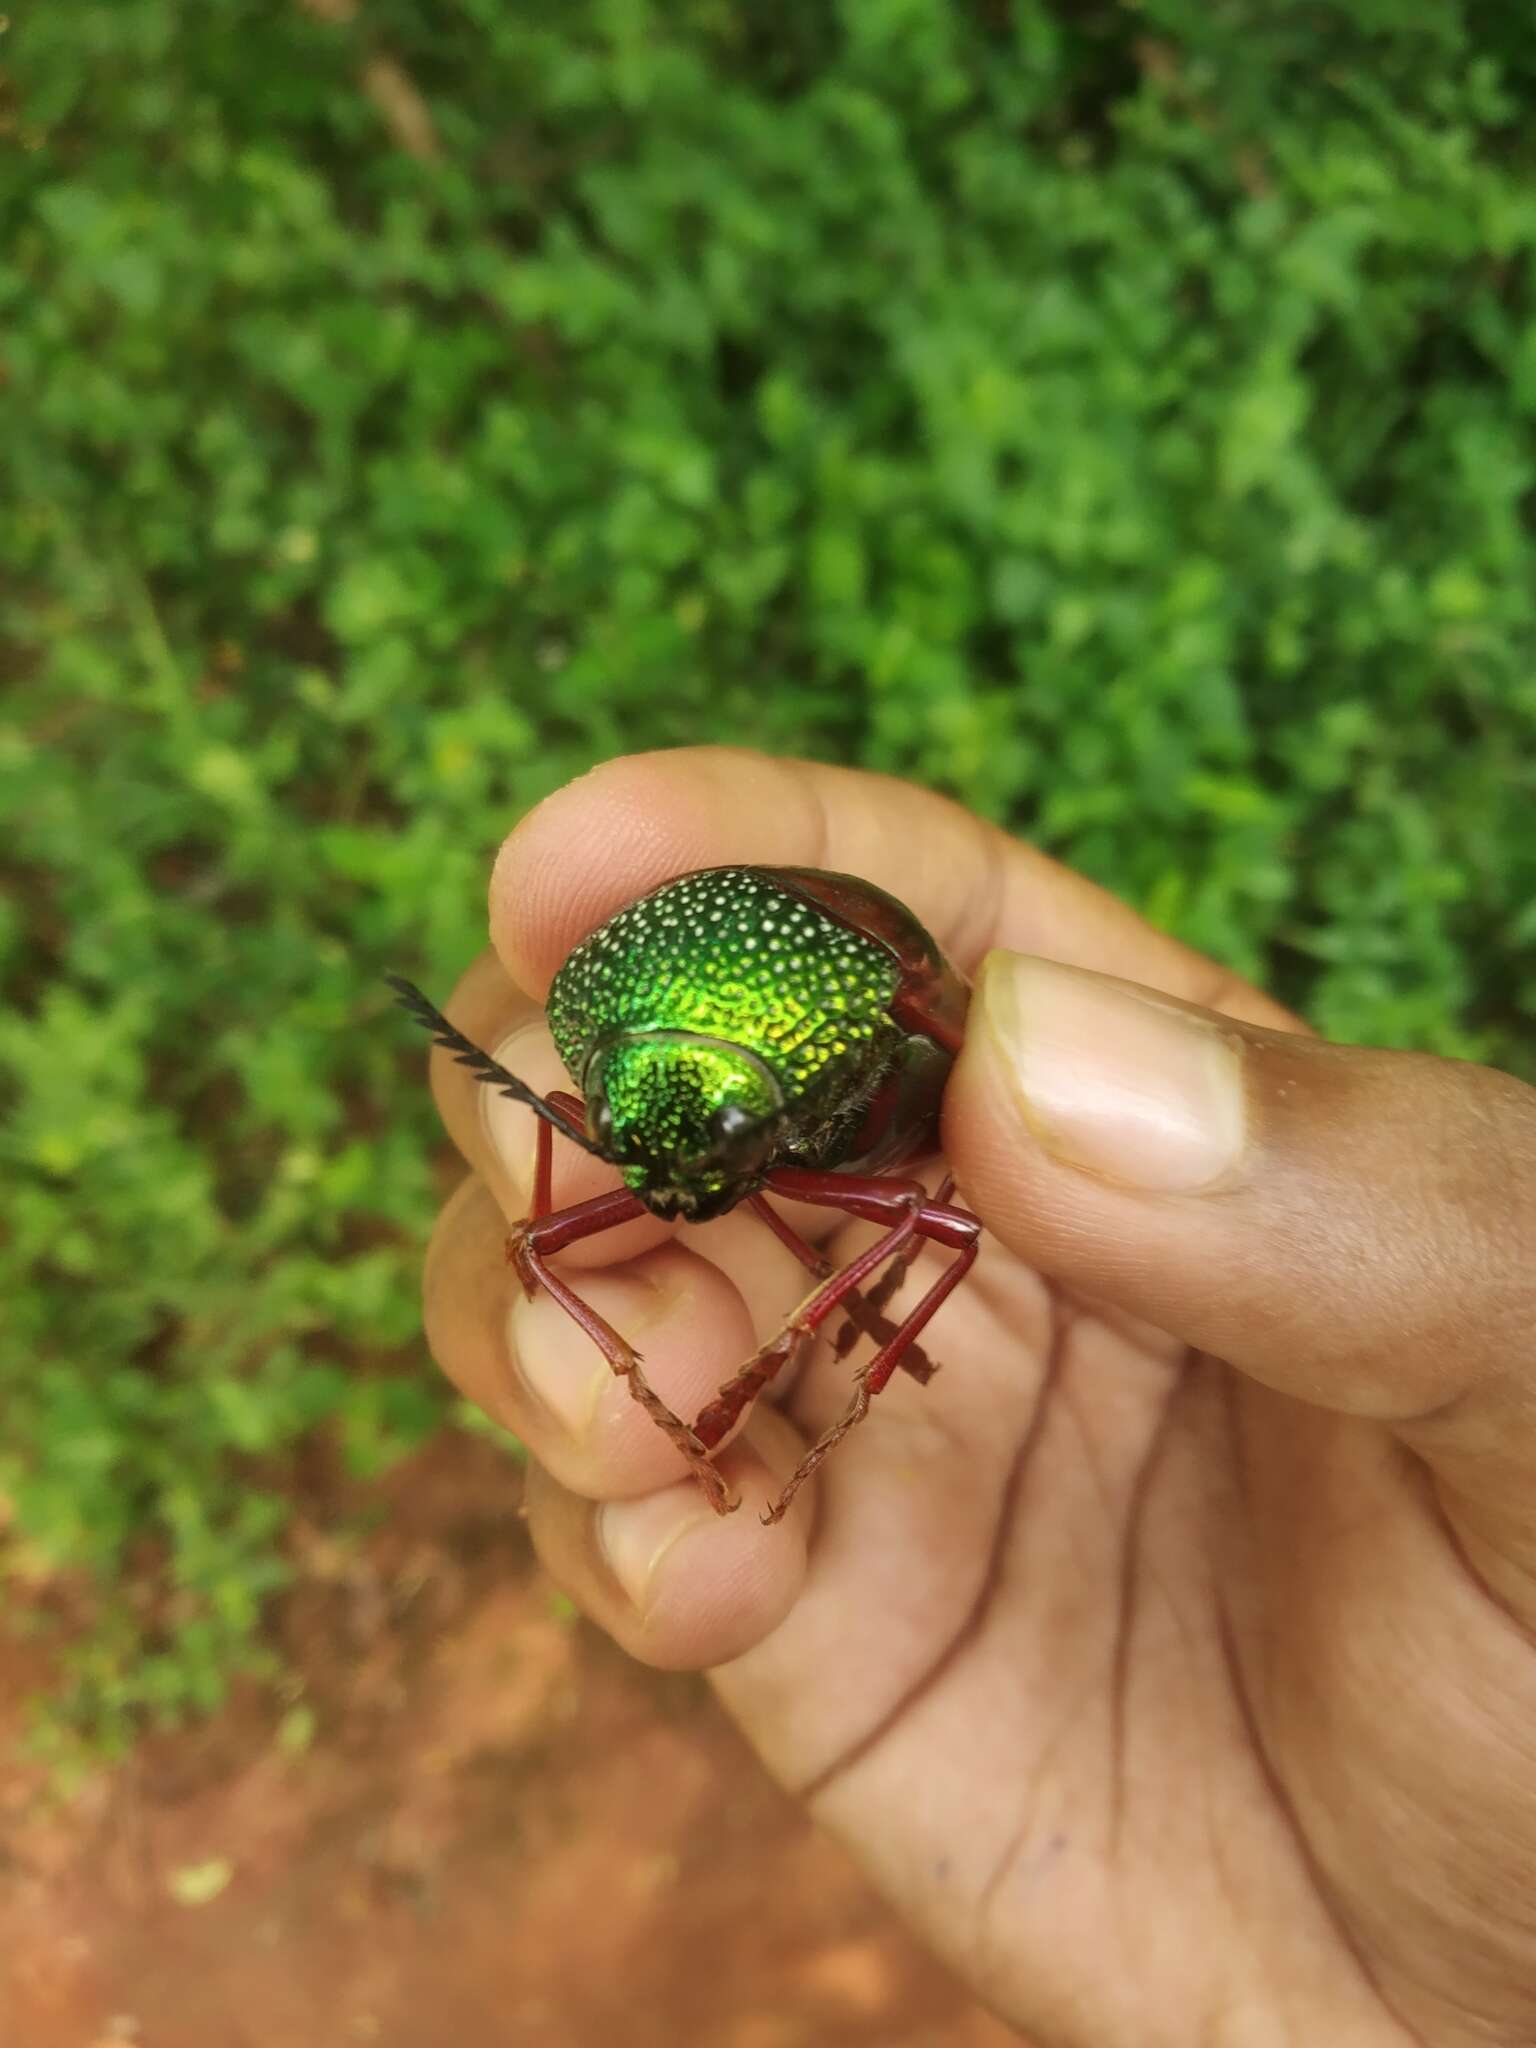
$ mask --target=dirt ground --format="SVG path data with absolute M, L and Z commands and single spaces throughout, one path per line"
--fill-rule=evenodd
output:
M 300 1581 L 275 1624 L 302 1686 L 289 1709 L 246 1695 L 201 1730 L 154 1740 L 62 1814 L 42 1798 L 35 1771 L 14 1760 L 16 1702 L 43 1670 L 36 1652 L 13 1645 L 0 1661 L 0 2043 L 31 2048 L 661 2048 L 1017 2048 L 1018 2037 L 979 2010 L 889 1919 L 847 1860 L 764 1777 L 699 1680 L 646 1673 L 565 1612 L 537 1568 L 514 1512 L 517 1477 L 491 1447 L 451 1435 L 391 1475 L 385 1517 L 363 1542 L 299 1532 Z

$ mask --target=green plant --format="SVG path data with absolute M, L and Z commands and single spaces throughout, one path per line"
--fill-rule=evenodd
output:
M 1197 943 L 1271 982 L 1334 1033 L 1533 1066 L 1536 365 L 1536 73 L 1524 28 L 1491 0 L 1327 0 L 1302 12 L 1254 0 L 784 0 L 572 0 L 557 10 L 462 5 L 54 0 L 12 21 L 0 167 L 1 636 L 9 649 L 0 748 L 5 1427 L 0 1464 L 19 1559 L 86 1571 L 107 1591 L 66 1718 L 123 1741 L 141 1715 L 200 1708 L 257 1648 L 261 1602 L 278 1582 L 292 1450 L 322 1429 L 371 1469 L 434 1427 L 443 1405 L 420 1359 L 414 1283 L 436 1140 L 412 1055 L 378 988 L 385 965 L 443 987 L 480 943 L 487 862 L 518 812 L 576 770 L 620 749 L 714 736 L 864 762 L 941 785 L 1083 866 Z M 136 1561 L 154 1597 L 112 1595 Z

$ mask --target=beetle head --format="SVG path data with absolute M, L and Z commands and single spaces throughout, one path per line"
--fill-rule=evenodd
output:
M 589 1135 L 620 1169 L 625 1182 L 657 1215 L 701 1221 L 726 1212 L 760 1183 L 780 1129 L 784 1109 L 783 1092 L 763 1061 L 738 1046 L 682 1030 L 626 1034 L 596 1049 L 583 1077 Z

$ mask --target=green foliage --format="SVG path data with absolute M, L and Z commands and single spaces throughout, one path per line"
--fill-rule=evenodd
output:
M 1103 878 L 1167 926 L 1278 987 L 1333 1033 L 1491 1058 L 1522 1069 L 1536 992 L 1536 544 L 1536 69 L 1526 25 L 1497 0 L 1140 0 L 566 0 L 557 8 L 339 0 L 53 0 L 15 12 L 0 164 L 0 635 L 12 651 L 0 739 L 4 1357 L 0 1477 L 24 1552 L 112 1579 L 147 1550 L 166 1590 L 147 1618 L 120 1606 L 82 1652 L 75 1713 L 101 1732 L 205 1704 L 253 1648 L 262 1599 L 276 1583 L 291 1453 L 322 1427 L 368 1472 L 421 1438 L 443 1412 L 416 1335 L 415 1266 L 431 1205 L 434 1134 L 414 1048 L 378 988 L 386 964 L 442 990 L 480 943 L 488 858 L 511 820 L 555 784 L 611 752 L 709 736 L 863 762 L 945 787 Z

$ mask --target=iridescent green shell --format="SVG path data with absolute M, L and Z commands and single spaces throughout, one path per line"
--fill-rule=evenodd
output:
M 782 1153 L 807 1157 L 828 1125 L 847 1122 L 906 1036 L 889 1014 L 901 971 L 890 949 L 780 886 L 764 870 L 731 866 L 685 875 L 621 910 L 573 951 L 552 984 L 546 1013 L 557 1048 L 577 1085 L 587 1091 L 595 1058 L 621 1041 L 675 1032 L 703 1042 L 685 1062 L 679 1041 L 628 1072 L 624 1061 L 606 1063 L 609 1103 L 622 1122 L 646 1114 L 658 1149 L 693 1120 L 665 1095 L 682 1087 L 719 1102 L 738 1098 L 755 1113 L 751 1067 L 729 1060 L 728 1048 L 741 1048 L 777 1080 L 786 1116 Z M 634 1099 L 615 1102 L 615 1084 Z
M 889 1009 L 900 971 L 890 951 L 774 885 L 758 869 L 723 868 L 686 875 L 623 909 L 582 943 L 564 963 L 549 993 L 548 1018 L 558 1050 L 579 1086 L 593 1047 L 619 1033 L 671 1030 L 695 1033 L 746 1047 L 773 1069 L 790 1097 L 803 1097 L 831 1065 L 867 1053 L 893 1033 Z

